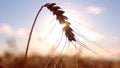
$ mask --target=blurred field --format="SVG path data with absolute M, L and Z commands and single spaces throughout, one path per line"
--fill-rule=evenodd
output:
M 93 59 L 87 58 L 80 58 L 80 56 L 77 60 L 78 66 L 78 68 L 120 68 L 120 61 L 104 60 Z M 23 62 L 23 56 L 15 56 L 11 54 L 7 53 L 2 57 L 0 57 L 0 68 L 22 68 Z M 45 57 L 34 55 L 29 57 L 28 57 L 26 65 L 26 68 L 44 68 L 48 61 L 49 57 Z M 61 65 L 61 68 L 76 68 L 76 65 L 75 56 L 70 57 L 68 56 L 61 56 L 58 62 L 57 63 L 56 68 L 60 68 Z M 54 68 L 55 63 L 57 59 L 57 57 L 53 57 L 55 58 L 51 58 L 51 60 L 49 64 L 48 63 L 48 68 Z

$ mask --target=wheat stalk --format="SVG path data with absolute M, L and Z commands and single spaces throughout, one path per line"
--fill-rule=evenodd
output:
M 76 38 L 75 33 L 75 31 L 69 26 L 71 25 L 69 21 L 68 22 L 68 17 L 64 15 L 62 15 L 66 12 L 62 10 L 61 7 L 57 6 L 56 7 L 56 3 L 46 3 L 45 5 L 41 6 L 41 7 L 37 13 L 37 14 L 32 25 L 29 36 L 27 44 L 26 53 L 25 51 L 24 65 L 23 64 L 24 68 L 25 68 L 26 61 L 29 47 L 30 42 L 33 30 L 36 23 L 37 17 L 38 19 L 39 14 L 43 8 L 43 7 L 47 7 L 53 14 L 54 15 L 56 15 L 56 18 L 59 22 L 59 24 L 64 24 L 65 26 L 63 28 L 63 32 L 64 32 L 66 37 L 69 42 L 73 43 L 74 42 L 78 44 L 87 49 L 95 54 L 99 54 L 88 47 L 78 39 Z M 81 50 L 77 47 L 75 47 L 77 46 L 73 44 L 74 47 L 80 51 Z M 76 63 L 76 68 L 78 68 L 77 64 L 78 65 L 77 63 Z M 76 59 L 77 61 L 77 56 Z M 47 66 L 45 67 L 47 68 Z M 65 44 L 66 46 L 66 43 Z
M 40 11 L 38 11 L 33 23 L 30 31 L 28 40 L 27 45 L 27 46 L 24 59 L 23 66 L 25 68 L 26 61 L 28 53 L 29 46 L 32 34 L 34 27 L 36 23 L 37 17 L 38 19 L 39 14 L 43 8 L 44 6 L 44 5 L 38 10 Z

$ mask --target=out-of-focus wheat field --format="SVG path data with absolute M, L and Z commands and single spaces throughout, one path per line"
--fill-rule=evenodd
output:
M 99 59 L 83 58 L 79 57 L 77 61 L 78 67 L 79 68 L 120 68 L 120 61 L 116 61 L 108 60 Z M 2 57 L 0 57 L 0 68 L 22 68 L 23 64 L 23 56 L 14 56 L 13 54 L 7 53 Z M 26 67 L 27 68 L 44 68 L 49 58 L 49 56 L 43 57 L 44 56 L 31 55 L 33 56 L 29 56 L 27 60 Z M 75 56 L 70 56 L 72 57 L 66 56 L 59 56 L 60 60 L 58 62 L 56 66 L 58 67 L 56 68 L 60 68 L 60 64 L 62 68 L 76 68 L 76 65 Z M 55 65 L 56 59 L 59 57 L 55 57 L 50 59 L 53 61 L 50 61 L 49 65 L 48 63 L 48 68 L 54 68 L 54 63 Z

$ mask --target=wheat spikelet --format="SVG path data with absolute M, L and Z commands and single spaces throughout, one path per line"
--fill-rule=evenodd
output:
M 38 16 L 41 11 L 43 7 L 47 7 L 53 14 L 54 16 L 55 14 L 56 18 L 59 22 L 59 24 L 63 24 L 66 26 L 63 27 L 63 31 L 65 34 L 65 36 L 67 40 L 67 42 L 72 43 L 72 44 L 78 51 L 82 51 L 78 48 L 80 47 L 75 46 L 77 45 L 73 43 L 76 43 L 82 47 L 85 48 L 95 54 L 100 56 L 102 55 L 100 55 L 96 52 L 90 48 L 88 47 L 77 38 L 76 35 L 78 35 L 85 39 L 85 40 L 90 41 L 88 40 L 83 36 L 76 33 L 73 29 L 73 27 L 72 29 L 70 25 L 72 24 L 68 21 L 68 17 L 64 15 L 65 11 L 63 11 L 61 7 L 57 6 L 56 7 L 56 3 L 47 3 L 41 7 L 36 16 L 34 21 L 30 32 L 28 41 L 27 46 L 26 53 L 25 54 L 24 67 L 25 65 L 25 64 L 27 56 L 29 45 L 32 33 L 33 30 Z M 58 61 L 59 63 L 59 56 L 55 64 L 54 68 L 56 68 L 57 64 Z M 76 68 L 78 68 L 77 57 L 76 58 Z M 51 60 L 49 60 L 45 68 L 47 68 L 49 63 L 50 63 Z M 57 48 L 56 46 L 56 50 L 60 44 L 60 43 L 62 39 L 62 37 L 59 42 Z M 66 41 L 64 45 L 65 47 L 66 43 Z M 63 48 L 61 52 L 63 51 L 64 47 Z M 61 65 L 60 67 L 62 67 Z M 62 63 L 61 64 L 62 66 Z

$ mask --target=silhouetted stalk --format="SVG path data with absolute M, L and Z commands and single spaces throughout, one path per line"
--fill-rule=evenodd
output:
M 79 50 L 80 52 L 80 49 L 75 45 L 77 44 L 74 45 L 73 43 L 75 42 L 79 45 L 85 48 L 95 54 L 100 56 L 102 55 L 100 55 L 96 52 L 87 46 L 85 46 L 87 45 L 83 43 L 80 41 L 81 40 L 77 38 L 76 35 L 77 34 L 78 36 L 79 32 L 78 35 L 73 29 L 70 25 L 72 24 L 68 21 L 68 17 L 64 15 L 65 11 L 61 10 L 61 7 L 57 6 L 56 7 L 56 3 L 47 3 L 41 7 L 37 13 L 37 14 L 32 25 L 29 36 L 27 43 L 27 45 L 25 55 L 23 64 L 24 68 L 27 66 L 25 65 L 26 63 L 28 51 L 31 38 L 32 34 L 35 24 L 40 12 L 41 12 L 41 11 L 43 7 L 47 7 L 53 14 L 54 15 L 56 15 L 56 20 L 60 21 L 59 22 L 59 24 L 64 24 L 65 26 L 63 28 L 62 35 L 64 31 L 66 37 L 68 41 L 68 45 L 69 43 L 70 42 L 71 42 L 75 48 Z M 77 62 L 78 58 L 77 60 L 77 54 L 76 56 L 76 68 L 78 68 L 78 60 Z M 62 36 L 59 42 L 57 48 L 56 46 L 56 50 L 59 46 L 61 42 L 62 38 Z M 49 64 L 51 59 L 50 59 L 45 67 L 46 68 L 48 67 L 48 63 Z M 62 52 L 64 50 L 66 43 L 65 41 L 65 45 L 63 47 Z M 54 68 L 58 67 L 57 66 L 57 61 L 55 65 Z M 50 32 L 51 33 L 55 26 L 54 26 Z M 83 36 L 82 37 L 86 40 Z M 58 62 L 59 59 L 57 59 Z M 48 35 L 45 37 L 46 38 Z
M 33 23 L 30 31 L 28 40 L 27 45 L 27 46 L 24 59 L 24 65 L 23 63 L 24 68 L 25 68 L 26 61 L 28 52 L 30 42 L 33 30 L 37 19 L 39 15 L 39 14 L 44 6 L 44 5 L 38 10 L 40 11 L 38 11 Z

